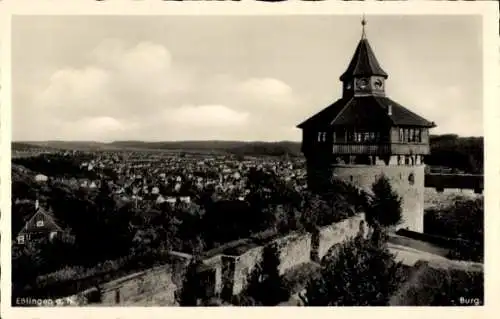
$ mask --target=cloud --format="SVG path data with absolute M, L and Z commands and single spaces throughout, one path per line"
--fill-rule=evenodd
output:
M 226 126 L 245 125 L 247 120 L 248 120 L 249 114 L 236 111 L 222 105 L 203 105 L 199 106 L 184 106 L 175 110 L 166 112 L 166 116 L 169 118 L 169 122 L 187 126 L 206 127 L 217 127 L 222 125 Z
M 67 67 L 54 71 L 33 95 L 31 109 L 42 115 L 33 130 L 45 130 L 44 126 L 52 122 L 51 138 L 94 140 L 125 139 L 170 139 L 174 131 L 178 139 L 199 138 L 203 130 L 211 130 L 209 135 L 224 139 L 232 139 L 239 134 L 243 136 L 251 130 L 267 130 L 272 123 L 277 127 L 287 121 L 283 113 L 296 107 L 300 100 L 294 93 L 292 88 L 281 80 L 269 77 L 241 79 L 229 74 L 215 74 L 201 75 L 197 71 L 176 63 L 174 58 L 166 47 L 150 42 L 142 42 L 129 47 L 117 39 L 107 39 L 85 55 L 86 64 L 79 67 Z

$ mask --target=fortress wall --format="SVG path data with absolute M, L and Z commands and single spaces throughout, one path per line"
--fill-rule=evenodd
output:
M 312 239 L 313 235 L 309 233 L 294 233 L 277 239 L 269 243 L 268 245 L 276 244 L 280 254 L 280 264 L 279 269 L 282 274 L 294 267 L 306 263 L 311 262 L 311 252 L 316 249 L 320 258 L 324 256 L 331 247 L 337 244 L 341 243 L 358 234 L 360 227 L 360 222 L 364 219 L 364 215 L 361 214 L 323 228 L 319 232 L 319 245 L 315 249 L 312 244 Z M 247 251 L 234 259 L 234 275 L 233 294 L 237 295 L 246 287 L 248 276 L 261 261 L 265 246 L 258 246 Z
M 393 189 L 402 198 L 403 223 L 399 228 L 407 228 L 413 231 L 423 232 L 424 196 L 424 180 L 425 178 L 424 165 L 418 165 L 414 166 L 406 165 L 334 165 L 332 168 L 332 177 L 334 177 L 353 184 L 367 191 L 371 192 L 371 186 L 381 175 L 385 175 L 389 179 Z M 410 174 L 413 174 L 414 178 L 413 184 L 409 178 Z
M 264 249 L 267 245 L 276 244 L 279 252 L 280 264 L 279 269 L 282 274 L 294 267 L 311 261 L 311 251 L 316 251 L 320 257 L 324 256 L 330 248 L 345 241 L 349 238 L 356 236 L 360 228 L 360 223 L 365 217 L 361 214 L 323 228 L 315 236 L 319 237 L 318 246 L 312 247 L 312 233 L 293 233 L 276 239 L 263 246 L 252 247 L 239 256 L 217 255 L 203 261 L 204 267 L 213 270 L 214 293 L 218 295 L 223 293 L 227 289 L 230 294 L 237 295 L 246 287 L 248 276 L 262 260 Z M 172 265 L 154 268 L 109 282 L 102 286 L 102 305 L 109 306 L 117 305 L 124 306 L 128 305 L 141 306 L 171 306 L 176 305 L 175 296 L 175 291 L 181 287 L 183 274 L 190 260 L 189 256 L 180 259 Z M 82 305 L 86 304 L 82 293 L 67 298 L 73 305 L 77 304 Z M 117 291 L 120 297 L 118 304 L 116 301 Z
M 318 256 L 320 260 L 326 255 L 330 248 L 337 244 L 341 243 L 351 238 L 355 237 L 358 233 L 360 228 L 360 224 L 364 219 L 364 214 L 360 214 L 360 215 L 347 219 L 335 224 L 321 228 L 318 235 L 319 237 Z
M 116 285 L 109 283 L 104 286 L 102 300 L 103 305 L 116 305 L 116 299 L 117 290 L 120 296 L 119 305 L 123 306 L 130 305 L 144 305 L 171 306 L 175 305 L 175 298 L 174 293 L 177 288 L 172 277 L 172 273 L 169 267 L 164 267 L 156 269 L 149 270 Z
M 243 290 L 247 283 L 248 276 L 262 260 L 263 253 L 266 246 L 275 244 L 277 247 L 279 252 L 280 264 L 279 268 L 280 274 L 284 274 L 288 270 L 293 267 L 310 261 L 311 243 L 311 234 L 306 233 L 304 234 L 291 234 L 274 240 L 265 246 L 259 246 L 250 249 L 235 259 L 233 294 L 238 294 Z
M 293 267 L 310 261 L 311 247 L 311 239 L 312 237 L 310 233 L 306 233 L 304 234 L 291 234 L 287 236 L 280 238 L 276 239 L 272 244 L 276 244 L 280 253 L 280 266 L 279 268 L 280 274 L 284 274 L 288 270 Z
M 247 281 L 249 275 L 260 262 L 262 260 L 263 246 L 259 246 L 249 250 L 243 254 L 235 258 L 234 273 L 233 295 L 237 295 L 246 287 Z

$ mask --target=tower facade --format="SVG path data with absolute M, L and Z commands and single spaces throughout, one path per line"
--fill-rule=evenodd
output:
M 386 96 L 385 85 L 388 75 L 381 67 L 365 35 L 365 20 L 363 19 L 363 33 L 347 70 L 339 77 L 342 84 L 342 97 L 305 121 L 298 125 L 302 132 L 302 150 L 307 162 L 308 188 L 319 191 L 334 178 L 348 182 L 370 192 L 372 184 L 382 175 L 389 179 L 393 188 L 402 200 L 403 223 L 399 227 L 419 232 L 423 232 L 424 198 L 424 185 L 425 171 L 424 156 L 429 154 L 429 129 L 435 127 L 434 123 L 423 118 Z

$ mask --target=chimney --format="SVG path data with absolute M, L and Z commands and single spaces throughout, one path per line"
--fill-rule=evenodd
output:
M 39 208 L 39 202 L 38 198 L 35 202 L 35 210 L 38 210 Z
M 392 114 L 392 106 L 390 103 L 388 106 L 388 115 L 391 116 Z

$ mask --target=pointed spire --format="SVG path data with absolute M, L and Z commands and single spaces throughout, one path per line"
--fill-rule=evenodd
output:
M 362 28 L 362 36 L 359 42 L 354 54 L 348 67 L 346 71 L 341 75 L 340 80 L 343 81 L 350 79 L 357 76 L 368 76 L 377 75 L 386 78 L 388 77 L 387 73 L 383 70 L 378 62 L 368 41 L 366 37 L 366 33 L 365 28 L 367 22 L 364 14 L 361 22 Z

